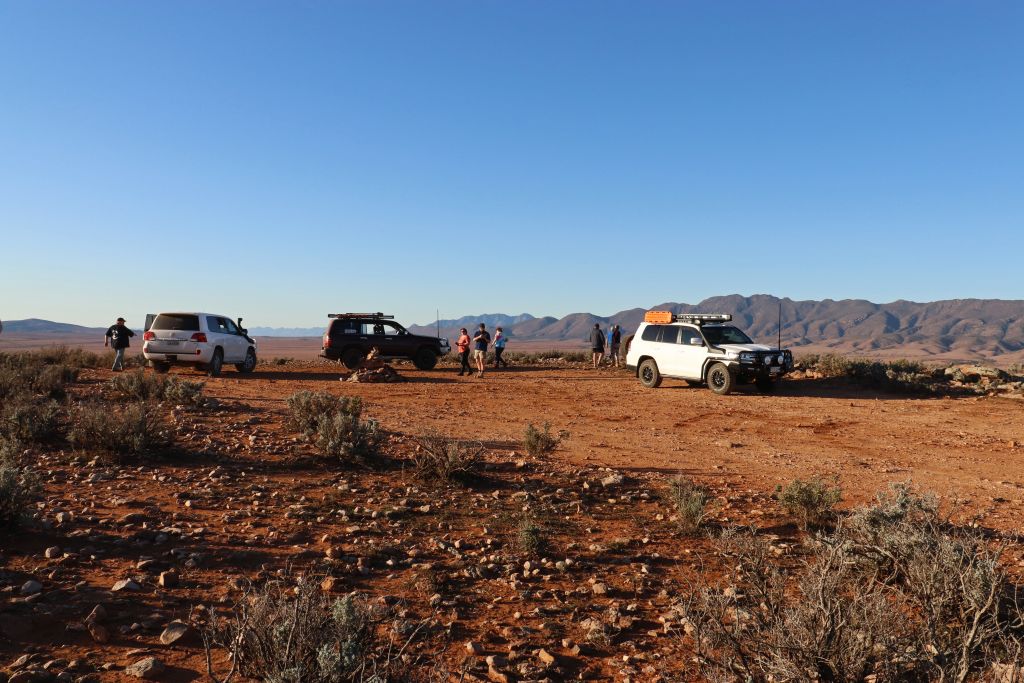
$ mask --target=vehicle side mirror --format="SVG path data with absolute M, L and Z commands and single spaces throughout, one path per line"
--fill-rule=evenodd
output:
M 689 340 L 689 344 L 692 346 L 703 346 L 705 341 L 699 337 L 694 337 Z

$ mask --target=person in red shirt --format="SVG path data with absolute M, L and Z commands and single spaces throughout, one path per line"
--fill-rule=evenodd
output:
M 456 345 L 461 361 L 461 366 L 459 376 L 466 374 L 472 374 L 472 369 L 469 363 L 469 357 L 471 341 L 466 328 L 460 328 L 460 335 L 457 340 Z

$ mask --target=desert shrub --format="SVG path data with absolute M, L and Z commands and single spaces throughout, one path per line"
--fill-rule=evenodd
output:
M 817 537 L 810 545 L 806 558 L 789 571 L 777 564 L 768 542 L 751 532 L 727 532 L 717 544 L 717 550 L 728 570 L 724 584 L 708 582 L 706 575 L 676 606 L 690 635 L 701 671 L 709 680 L 786 681 L 938 680 L 967 682 L 991 664 L 1020 657 L 1020 609 L 1015 590 L 998 564 L 999 550 L 992 550 L 978 531 L 953 527 L 939 517 L 933 499 L 915 496 L 906 488 L 882 497 L 876 505 L 858 510 L 832 534 Z
M 35 397 L 64 398 L 66 391 L 66 385 L 76 381 L 78 369 L 65 365 L 53 365 L 44 363 L 40 358 L 32 354 L 1 354 L 0 359 L 0 397 L 5 399 Z
M 826 377 L 840 377 L 848 374 L 850 367 L 850 360 L 844 357 L 836 354 L 823 354 L 817 358 L 814 367 L 815 370 Z
M 114 376 L 110 381 L 110 385 L 113 391 L 124 397 L 139 400 L 158 399 L 162 391 L 163 378 L 156 375 L 145 373 L 142 369 L 129 372 L 123 372 Z
M 294 361 L 294 359 L 287 357 L 276 357 L 272 359 L 271 364 L 278 366 L 286 365 Z
M 562 441 L 569 438 L 569 433 L 564 430 L 560 430 L 557 436 L 551 434 L 550 430 L 551 424 L 546 421 L 543 426 L 543 431 L 539 430 L 530 422 L 525 431 L 524 442 L 524 446 L 527 452 L 532 456 L 538 456 L 550 454 L 559 446 Z
M 828 521 L 832 517 L 834 507 L 841 499 L 841 489 L 837 486 L 830 486 L 822 478 L 813 478 L 806 481 L 798 479 L 791 482 L 784 487 L 780 486 L 776 488 L 776 496 L 787 513 L 797 517 L 801 528 L 806 531 L 809 527 L 819 525 Z
M 668 501 L 675 511 L 677 524 L 683 533 L 692 533 L 698 530 L 703 524 L 706 518 L 708 504 L 711 499 L 711 495 L 707 488 L 699 485 L 689 478 L 678 476 L 670 480 L 667 495 Z
M 315 434 L 322 419 L 326 416 L 342 410 L 342 402 L 348 400 L 326 392 L 301 391 L 294 394 L 287 399 L 287 404 L 289 411 L 286 421 L 286 425 L 293 430 L 308 438 Z
M 515 545 L 520 551 L 528 555 L 537 556 L 542 555 L 550 545 L 550 540 L 547 528 L 538 522 L 536 518 L 525 513 L 519 520 L 516 530 Z
M 288 398 L 289 415 L 286 421 L 288 426 L 314 442 L 320 452 L 324 455 L 347 461 L 363 460 L 377 454 L 382 435 L 377 422 L 373 420 L 362 420 L 362 401 L 356 397 L 338 397 L 326 392 L 301 391 Z
M 446 484 L 458 479 L 468 478 L 476 472 L 480 464 L 484 448 L 479 442 L 466 442 L 436 433 L 428 433 L 416 439 L 417 447 L 411 457 L 414 472 L 418 478 L 426 482 Z
M 162 430 L 160 421 L 152 407 L 143 402 L 120 405 L 114 405 L 98 403 L 84 403 L 73 409 L 68 437 L 74 448 L 84 451 L 98 452 L 119 458 L 139 454 L 166 444 L 168 439 Z
M 415 627 L 403 642 L 391 642 L 397 629 L 391 629 L 389 638 L 382 636 L 375 613 L 363 597 L 353 594 L 335 599 L 322 592 L 315 577 L 301 577 L 296 586 L 274 581 L 259 588 L 250 588 L 236 604 L 232 613 L 224 619 L 210 608 L 204 634 L 209 674 L 213 680 L 218 680 L 212 670 L 210 653 L 215 649 L 225 649 L 230 655 L 232 669 L 223 680 L 229 680 L 236 672 L 247 678 L 273 683 L 340 683 L 344 681 L 373 681 L 379 683 L 408 680 L 410 675 L 399 655 L 407 652 L 404 644 L 412 641 L 419 629 Z
M 206 404 L 206 399 L 203 393 L 204 383 L 195 381 L 185 380 L 173 377 L 166 377 L 161 388 L 160 398 L 168 402 L 181 405 L 200 407 Z
M 27 443 L 37 443 L 51 440 L 59 434 L 59 421 L 61 414 L 61 406 L 54 400 L 36 400 L 20 398 L 6 401 L 0 409 L 0 435 L 12 439 Z
M 30 468 L 19 465 L 12 457 L 0 455 L 0 479 L 0 528 L 7 528 L 15 526 L 24 518 L 29 507 L 40 495 L 41 489 L 39 478 Z

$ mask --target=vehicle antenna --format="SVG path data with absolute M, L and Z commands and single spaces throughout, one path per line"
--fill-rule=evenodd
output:
M 781 327 L 782 305 L 782 301 L 780 297 L 779 301 L 778 318 L 778 350 L 782 351 L 781 350 Z

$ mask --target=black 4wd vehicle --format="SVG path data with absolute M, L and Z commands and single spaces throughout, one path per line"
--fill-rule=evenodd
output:
M 393 321 L 394 316 L 377 313 L 345 313 L 328 315 L 331 321 L 324 334 L 321 356 L 333 360 L 339 360 L 350 369 L 355 369 L 372 348 L 377 348 L 382 359 L 410 359 L 418 369 L 429 370 L 435 366 L 439 357 L 448 353 L 450 349 L 448 339 L 411 334 L 401 325 Z

